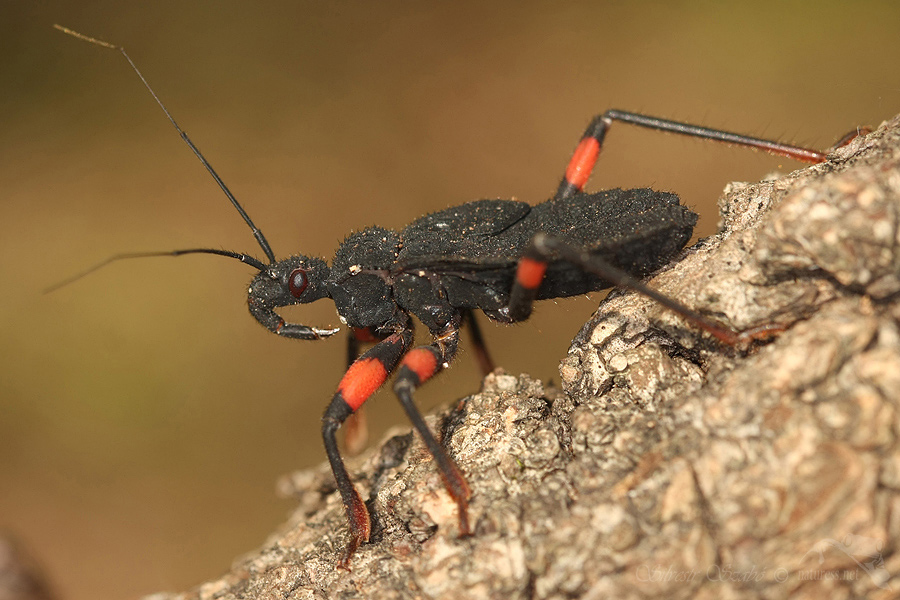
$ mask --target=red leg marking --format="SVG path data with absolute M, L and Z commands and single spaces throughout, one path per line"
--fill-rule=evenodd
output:
M 367 343 L 375 343 L 383 339 L 379 337 L 368 327 L 366 328 L 352 328 L 352 334 L 358 342 Z
M 586 137 L 581 140 L 575 150 L 567 168 L 565 174 L 565 179 L 580 191 L 584 186 L 589 178 L 592 170 L 596 163 L 600 150 L 600 145 L 598 141 L 591 137 Z
M 526 256 L 521 258 L 518 265 L 516 276 L 517 283 L 527 290 L 535 290 L 540 286 L 547 268 L 547 263 L 542 261 L 533 259 Z
M 408 353 L 401 363 L 401 367 L 406 366 L 417 376 L 420 384 L 431 378 L 436 372 L 438 368 L 437 358 L 434 352 L 426 347 L 421 347 L 413 350 Z
M 359 359 L 348 369 L 338 386 L 337 391 L 350 408 L 355 411 L 383 384 L 389 374 L 381 360 L 373 357 Z

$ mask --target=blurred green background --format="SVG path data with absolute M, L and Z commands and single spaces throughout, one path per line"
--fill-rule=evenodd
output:
M 396 228 L 427 212 L 481 197 L 513 197 L 534 203 L 549 197 L 590 116 L 612 106 L 825 148 L 855 125 L 876 125 L 900 111 L 900 6 L 895 2 L 495 3 L 162 1 L 153 3 L 91 2 L 4 2 L 0 8 L 0 258 L 2 350 L 0 386 L 0 524 L 32 548 L 65 598 L 130 598 L 158 590 L 187 588 L 226 570 L 232 558 L 258 545 L 293 507 L 274 493 L 279 475 L 323 461 L 318 420 L 344 368 L 344 341 L 294 342 L 278 339 L 253 322 L 244 303 L 250 268 L 216 257 L 145 260 L 116 264 L 48 296 L 41 289 L 117 252 L 207 246 L 261 254 L 245 226 L 182 143 L 119 55 L 51 30 L 53 22 L 124 45 L 182 125 L 235 192 L 281 257 L 294 252 L 329 256 L 346 233 L 375 223 Z M 677 191 L 701 213 L 700 236 L 716 230 L 716 199 L 725 183 L 800 166 L 756 153 L 617 126 L 612 131 L 591 188 L 648 186 Z M 600 297 L 542 304 L 533 320 L 517 327 L 485 326 L 495 359 L 508 370 L 558 380 L 557 363 Z M 456 365 L 420 397 L 427 408 L 477 390 L 480 379 L 466 344 Z M 382 392 L 369 404 L 374 436 L 405 421 L 393 398 Z M 337 325 L 332 305 L 324 302 L 290 314 L 308 325 Z

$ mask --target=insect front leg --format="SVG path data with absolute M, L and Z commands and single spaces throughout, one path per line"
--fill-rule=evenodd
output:
M 339 384 L 336 392 L 323 417 L 322 433 L 327 456 L 347 513 L 350 529 L 350 541 L 340 564 L 346 568 L 350 558 L 362 542 L 368 541 L 371 531 L 371 523 L 368 511 L 358 492 L 350 479 L 337 445 L 336 433 L 341 424 L 365 402 L 386 380 L 412 344 L 414 337 L 411 329 L 405 329 L 387 337 L 358 358 L 349 368 Z
M 459 339 L 459 324 L 452 324 L 435 337 L 435 341 L 430 345 L 417 347 L 409 352 L 400 364 L 394 384 L 394 391 L 412 423 L 435 460 L 446 489 L 458 507 L 460 535 L 470 534 L 467 509 L 471 491 L 460 469 L 431 432 L 413 400 L 413 392 L 420 386 L 447 366 L 456 353 Z
M 344 424 L 344 446 L 349 456 L 356 456 L 364 450 L 368 442 L 368 426 L 365 406 L 361 406 L 358 410 L 350 415 Z M 361 345 L 377 343 L 385 338 L 370 328 L 352 328 L 347 338 L 347 369 L 360 357 Z

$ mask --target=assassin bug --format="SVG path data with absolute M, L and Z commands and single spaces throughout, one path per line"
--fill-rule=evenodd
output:
M 123 48 L 56 26 L 62 31 L 83 40 L 121 52 L 180 135 L 215 180 L 251 230 L 268 262 L 238 252 L 205 248 L 116 255 L 90 270 L 123 258 L 204 253 L 234 258 L 257 269 L 248 291 L 249 311 L 266 329 L 282 337 L 310 340 L 329 338 L 339 330 L 285 322 L 275 309 L 331 297 L 342 322 L 350 328 L 349 366 L 323 416 L 322 432 L 325 450 L 349 519 L 350 537 L 341 565 L 345 565 L 361 543 L 368 541 L 371 526 L 368 509 L 350 479 L 337 445 L 336 430 L 395 372 L 393 390 L 434 458 L 448 493 L 457 504 L 460 534 L 471 533 L 467 509 L 471 492 L 463 473 L 426 425 L 412 398 L 415 390 L 450 364 L 455 356 L 463 323 L 471 329 L 480 363 L 486 371 L 492 366 L 472 312 L 478 309 L 492 320 L 509 324 L 527 319 L 536 300 L 578 295 L 619 285 L 629 287 L 648 295 L 729 345 L 770 334 L 771 326 L 737 333 L 652 290 L 636 279 L 663 266 L 683 248 L 691 236 L 698 216 L 680 203 L 676 195 L 647 188 L 586 193 L 582 191 L 597 160 L 607 130 L 614 121 L 757 149 L 811 164 L 825 161 L 825 152 L 619 110 L 609 110 L 594 118 L 582 137 L 553 198 L 535 206 L 512 200 L 479 200 L 423 216 L 398 232 L 374 226 L 352 234 L 340 245 L 330 265 L 323 259 L 299 255 L 277 260 L 266 239 L 205 158 L 172 117 Z M 413 348 L 413 316 L 429 329 L 433 343 Z M 360 341 L 375 343 L 367 352 L 357 356 Z

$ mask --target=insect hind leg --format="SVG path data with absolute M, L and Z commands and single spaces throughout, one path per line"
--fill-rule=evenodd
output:
M 609 263 L 601 257 L 554 237 L 539 233 L 533 238 L 519 262 L 507 312 L 512 321 L 525 320 L 530 314 L 548 264 L 551 259 L 565 260 L 599 276 L 612 285 L 634 290 L 656 301 L 697 327 L 709 333 L 723 343 L 730 345 L 743 345 L 755 340 L 768 338 L 784 329 L 778 325 L 764 325 L 739 332 L 709 318 L 646 285 L 641 281 Z
M 823 162 L 826 157 L 826 153 L 811 149 L 766 139 L 691 124 L 622 110 L 611 109 L 594 117 L 586 129 L 569 162 L 555 195 L 557 199 L 566 198 L 582 191 L 599 157 L 607 131 L 615 121 L 650 129 L 760 150 L 770 154 L 812 164 Z M 860 130 L 853 137 L 865 132 Z

